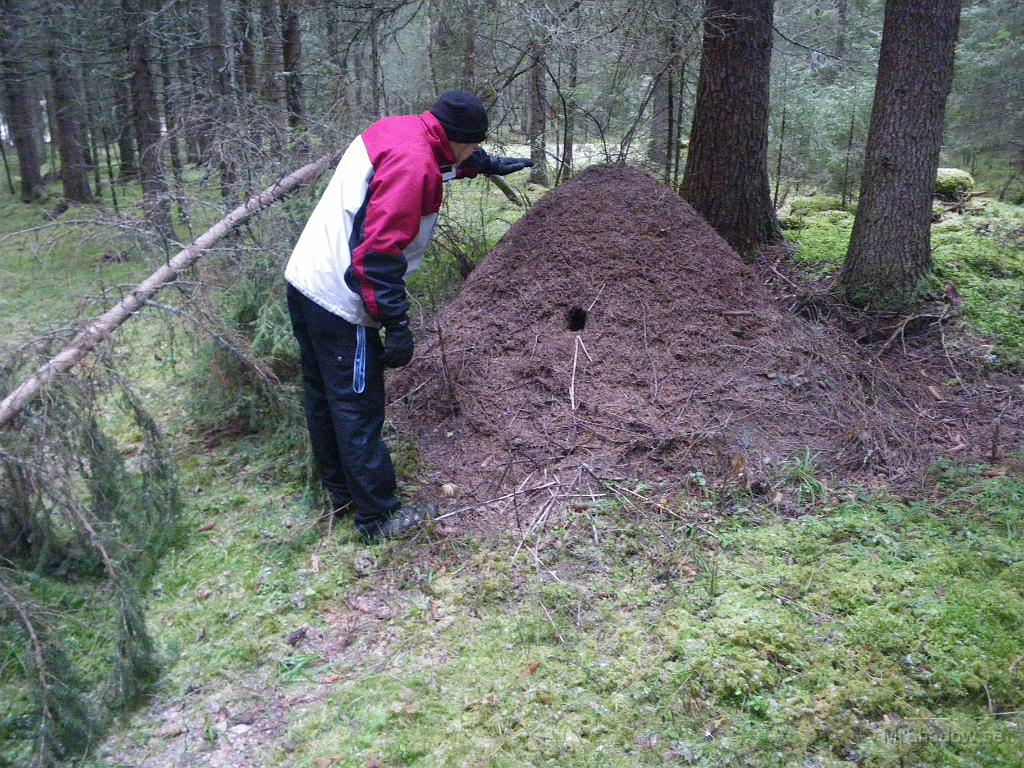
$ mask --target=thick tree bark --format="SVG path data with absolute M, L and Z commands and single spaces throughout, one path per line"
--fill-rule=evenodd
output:
M 283 58 L 288 125 L 292 128 L 296 128 L 303 122 L 305 115 L 304 99 L 301 66 L 302 46 L 300 20 L 295 2 L 284 2 L 283 7 L 284 21 Z
M 131 93 L 136 136 L 140 155 L 140 173 L 147 219 L 154 228 L 164 237 L 173 238 L 169 195 L 161 160 L 160 110 L 156 94 L 150 52 L 150 42 L 146 19 L 143 14 L 147 0 L 122 0 L 126 32 L 126 40 L 131 71 Z
M 549 183 L 547 169 L 546 144 L 546 114 L 544 48 L 542 43 L 536 41 L 532 47 L 533 62 L 528 73 L 527 95 L 528 121 L 527 139 L 531 150 L 531 159 L 534 163 L 529 174 L 529 182 L 547 186 Z
M 89 180 L 89 163 L 86 156 L 82 114 L 76 99 L 76 76 L 64 58 L 66 54 L 57 48 L 52 40 L 46 53 L 53 98 L 53 115 L 60 160 L 63 197 L 70 202 L 89 203 L 94 200 Z
M 932 266 L 930 243 L 932 190 L 938 165 L 946 102 L 951 88 L 961 0 L 889 0 L 886 5 L 878 74 L 871 117 L 860 197 L 850 243 L 839 282 L 850 302 L 881 309 L 900 309 L 912 303 Z
M 773 0 L 707 0 L 704 24 L 704 41 L 689 151 L 681 190 L 683 195 L 737 252 L 748 257 L 761 246 L 780 242 L 781 234 L 771 201 L 767 166 L 770 66 L 772 39 Z
M 25 31 L 23 22 L 16 10 L 14 0 L 1 0 L 0 5 L 0 80 L 3 84 L 9 128 L 18 158 L 20 177 L 20 199 L 28 203 L 46 194 L 41 172 L 41 157 L 36 139 L 36 114 L 38 100 L 34 97 L 25 66 L 24 51 Z

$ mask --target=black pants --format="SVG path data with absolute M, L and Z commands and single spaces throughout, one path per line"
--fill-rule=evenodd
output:
M 300 346 L 307 423 L 313 450 L 326 489 L 336 509 L 350 503 L 354 507 L 356 528 L 370 531 L 398 508 L 395 475 L 389 451 L 381 436 L 385 409 L 384 369 L 381 359 L 383 351 L 379 333 L 376 329 L 355 325 L 319 306 L 289 284 L 287 290 L 287 300 L 294 334 Z

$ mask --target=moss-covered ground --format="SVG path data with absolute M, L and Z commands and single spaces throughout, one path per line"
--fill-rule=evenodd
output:
M 799 517 L 784 516 L 777 507 L 716 491 L 695 475 L 692 494 L 657 504 L 661 491 L 642 482 L 604 490 L 570 507 L 540 534 L 477 540 L 422 534 L 413 540 L 366 547 L 353 534 L 350 521 L 314 521 L 303 469 L 308 457 L 292 433 L 266 432 L 215 441 L 189 427 L 190 387 L 175 386 L 189 370 L 193 346 L 140 345 L 132 359 L 138 388 L 167 430 L 177 459 L 185 505 L 182 536 L 153 575 L 146 613 L 163 663 L 163 675 L 148 704 L 117 722 L 107 741 L 81 766 L 332 766 L 1019 766 L 1024 748 L 1024 484 L 1019 456 L 995 467 L 938 466 L 917 491 L 897 497 L 828 486 L 815 476 L 811 457 L 795 457 L 783 492 L 802 509 Z M 1014 230 L 1024 225 L 1020 208 L 990 204 L 988 210 L 935 227 L 937 279 L 958 282 L 972 326 L 992 339 L 994 355 L 1016 361 L 1023 352 L 1019 315 L 1024 268 Z M 44 262 L 0 240 L 0 314 L 7 339 L 20 340 L 72 318 L 79 297 L 147 273 L 146 263 L 107 264 L 65 231 Z M 110 651 L 109 619 L 97 614 L 91 584 L 40 580 L 35 588 L 59 596 L 58 620 L 73 660 L 98 680 Z M 832 269 L 842 257 L 851 219 L 840 211 L 808 212 L 790 235 L 808 268 Z M 25 754 L 17 739 L 26 704 L 17 652 L 0 642 L 0 764 L 20 765 Z M 489 189 L 486 198 L 451 196 L 454 216 L 477 215 L 486 226 L 467 251 L 478 256 L 518 214 Z M 420 304 L 442 299 L 455 263 L 439 251 L 415 285 Z M 4 232 L 40 224 L 38 215 L 5 196 L 0 202 Z
M 992 342 L 991 359 L 993 363 L 1018 367 L 1024 364 L 1024 218 L 1024 208 L 986 199 L 963 214 L 945 213 L 932 229 L 932 248 L 935 270 L 926 289 L 941 295 L 947 283 L 952 282 L 964 300 L 964 313 L 971 327 Z M 796 246 L 796 257 L 811 277 L 821 277 L 837 271 L 845 255 L 855 214 L 837 210 L 814 210 L 814 206 L 803 206 L 801 212 L 784 217 L 790 227 L 785 233 L 787 240 Z

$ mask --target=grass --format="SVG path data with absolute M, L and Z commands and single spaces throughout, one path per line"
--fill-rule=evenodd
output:
M 346 523 L 326 537 L 303 528 L 297 498 L 258 480 L 263 470 L 247 456 L 186 469 L 188 482 L 206 486 L 190 509 L 190 523 L 216 522 L 163 562 L 149 616 L 169 657 L 159 699 L 178 702 L 192 690 L 212 692 L 271 671 L 271 682 L 297 700 L 313 695 L 313 704 L 289 711 L 284 737 L 267 746 L 266 765 L 337 765 L 639 766 L 648 765 L 896 765 L 894 753 L 912 765 L 1018 766 L 1024 683 L 1020 631 L 1024 624 L 1024 542 L 1019 535 L 1024 483 L 1020 477 L 985 477 L 975 468 L 939 467 L 926 496 L 913 503 L 848 491 L 820 496 L 801 519 L 778 518 L 768 506 L 698 528 L 661 516 L 656 527 L 610 500 L 596 501 L 529 545 L 515 556 L 519 539 L 361 546 Z M 379 622 L 347 607 L 358 600 L 384 600 L 390 612 Z M 342 651 L 324 652 L 349 630 L 351 615 L 368 624 Z M 122 731 L 138 741 L 160 724 L 140 715 Z M 290 647 L 287 634 L 303 626 L 326 641 Z

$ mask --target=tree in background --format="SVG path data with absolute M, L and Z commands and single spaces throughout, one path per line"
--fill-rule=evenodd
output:
M 846 258 L 839 277 L 841 288 L 852 303 L 879 309 L 900 309 L 913 302 L 932 265 L 930 248 L 932 192 L 938 166 L 946 102 L 950 92 L 961 5 L 960 0 L 889 0 L 886 5 L 878 74 L 867 145 L 865 167 L 856 217 Z
M 71 202 L 88 203 L 94 201 L 89 179 L 90 163 L 86 156 L 86 143 L 83 116 L 77 93 L 80 89 L 75 68 L 68 62 L 70 52 L 62 30 L 61 34 L 53 30 L 48 36 L 46 54 L 51 87 L 53 119 L 60 158 L 60 171 L 64 200 Z M 48 19 L 51 15 L 52 9 L 44 6 L 44 14 Z
M 708 0 L 704 22 L 704 42 L 688 157 L 681 191 L 683 195 L 739 254 L 749 255 L 762 246 L 780 242 L 781 234 L 770 195 L 767 163 L 770 69 L 772 42 L 773 0 Z
M 36 140 L 37 127 L 36 114 L 38 99 L 33 91 L 26 58 L 26 25 L 23 18 L 24 6 L 14 0 L 0 0 L 0 79 L 2 79 L 5 111 L 14 145 L 18 156 L 20 173 L 20 199 L 29 203 L 46 195 L 41 172 L 42 160 Z

